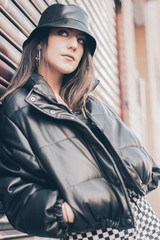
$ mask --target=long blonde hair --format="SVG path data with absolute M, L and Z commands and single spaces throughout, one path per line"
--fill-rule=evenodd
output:
M 62 98 L 66 103 L 73 111 L 80 110 L 84 113 L 84 106 L 89 93 L 91 92 L 95 80 L 94 73 L 93 62 L 92 58 L 86 43 L 83 56 L 77 68 L 73 73 L 65 75 L 63 81 L 60 91 L 60 94 Z M 22 87 L 28 80 L 31 74 L 37 71 L 36 59 L 37 49 L 38 44 L 41 42 L 42 46 L 41 51 L 41 61 L 46 62 L 46 54 L 48 42 L 48 37 L 51 29 L 46 29 L 42 32 L 39 32 L 25 47 L 22 53 L 21 61 L 18 68 L 9 85 L 4 95 L 0 98 L 1 101 L 7 96 L 11 93 L 18 88 Z

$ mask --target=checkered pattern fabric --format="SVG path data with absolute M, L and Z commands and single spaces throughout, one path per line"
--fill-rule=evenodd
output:
M 68 240 L 120 240 L 160 240 L 160 220 L 158 219 L 149 203 L 146 201 L 145 197 L 141 197 L 133 191 L 129 190 L 128 191 L 131 206 L 135 220 L 136 226 L 135 228 L 125 230 L 121 230 L 109 228 L 102 230 L 97 230 L 92 232 L 82 233 L 76 234 L 78 233 L 73 233 L 65 239 Z

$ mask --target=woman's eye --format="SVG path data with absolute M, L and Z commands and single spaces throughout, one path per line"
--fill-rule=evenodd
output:
M 68 36 L 68 32 L 64 30 L 59 30 L 58 33 L 58 35 L 63 36 Z
M 80 44 L 85 45 L 86 43 L 86 39 L 80 38 L 79 37 L 78 41 Z

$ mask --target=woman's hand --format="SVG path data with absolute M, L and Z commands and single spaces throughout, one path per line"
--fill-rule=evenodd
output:
M 65 221 L 66 222 L 73 223 L 74 221 L 74 214 L 70 206 L 67 202 L 64 202 L 62 205 L 62 209 L 63 217 Z

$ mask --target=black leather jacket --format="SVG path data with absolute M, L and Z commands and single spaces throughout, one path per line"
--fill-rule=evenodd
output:
M 53 92 L 45 80 L 39 74 L 33 74 L 28 81 L 26 86 L 16 91 L 5 99 L 3 106 L 2 137 L 2 144 L 0 152 L 0 191 L 5 211 L 12 225 L 17 229 L 33 235 L 37 235 L 49 237 L 64 237 L 68 231 L 77 232 L 83 232 L 108 227 L 123 229 L 134 227 L 134 222 L 133 217 L 128 199 L 126 188 L 131 188 L 143 195 L 156 188 L 160 177 L 160 170 L 153 161 L 142 146 L 134 134 L 107 106 L 92 97 L 89 97 L 86 106 L 86 114 L 89 120 L 89 127 L 65 106 L 56 102 Z M 73 224 L 66 224 L 63 218 L 61 206 L 64 201 L 69 203 L 75 215 L 75 220 Z

